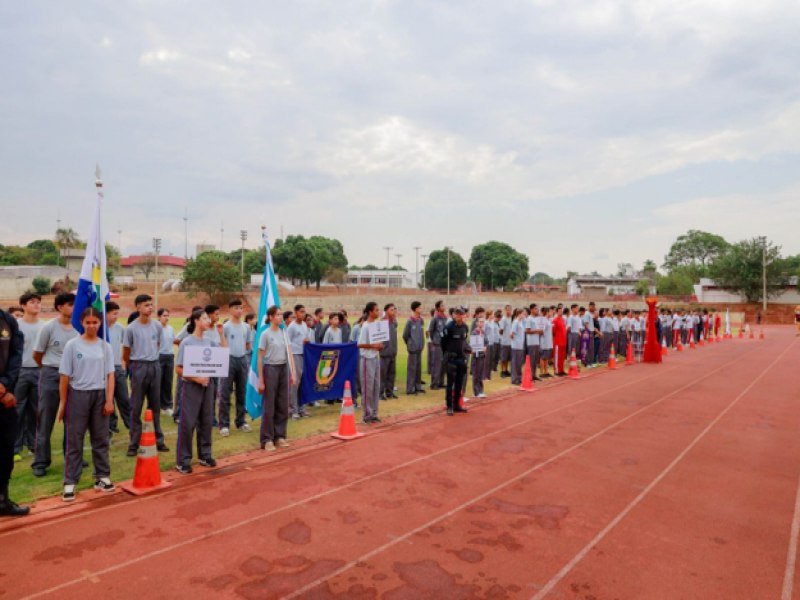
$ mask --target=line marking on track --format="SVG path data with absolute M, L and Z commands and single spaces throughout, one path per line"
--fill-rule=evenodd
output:
M 754 379 L 743 391 L 714 418 L 666 468 L 604 528 L 587 544 L 533 596 L 531 600 L 542 600 L 590 551 L 605 538 L 607 534 L 619 524 L 672 470 L 705 436 L 750 390 L 753 386 L 765 376 L 775 365 L 796 344 L 793 340 L 788 347 Z
M 22 600 L 41 597 L 87 580 L 91 577 L 99 577 L 186 546 L 201 541 L 226 533 L 294 508 L 300 507 L 343 490 L 371 480 L 451 451 L 522 426 L 588 401 L 653 378 L 676 369 L 672 367 L 592 395 L 498 430 L 465 441 L 428 455 L 411 460 L 396 466 L 355 480 L 351 482 L 302 499 L 272 510 L 229 525 L 217 530 L 209 531 L 166 547 L 143 554 L 128 560 L 62 583 L 26 596 Z M 655 402 L 639 410 L 618 422 L 618 424 L 626 420 L 700 381 L 737 362 L 748 354 L 752 347 L 748 347 L 733 359 Z M 411 532 L 396 538 L 388 547 L 408 537 L 415 532 Z M 531 472 L 553 461 L 555 457 L 549 461 L 531 469 Z M 449 514 L 435 519 L 432 523 L 446 518 Z M 48 524 L 60 523 L 64 520 L 52 520 Z M 591 440 L 587 440 L 573 447 L 574 449 Z M 87 512 L 74 517 L 85 516 L 92 514 Z M 593 435 L 591 439 L 600 435 L 606 430 Z M 499 487 L 513 483 L 512 479 Z M 465 503 L 466 507 L 478 499 Z M 160 496 L 149 497 L 155 499 Z
M 675 366 L 588 396 L 580 400 L 562 405 L 557 408 L 511 425 L 505 428 L 476 437 L 424 456 L 413 459 L 372 475 L 368 475 L 329 491 L 338 491 L 345 488 L 438 456 L 460 448 L 471 443 L 497 435 L 528 424 L 591 400 L 643 382 L 679 368 Z M 70 514 L 52 519 L 23 528 L 12 529 L 0 532 L 0 538 L 23 531 L 29 534 L 38 529 L 64 523 L 110 510 L 118 510 L 122 505 L 115 503 L 93 509 Z M 279 461 L 270 461 L 245 467 L 250 470 L 259 470 L 277 465 L 281 466 L 307 457 L 312 453 L 330 449 L 330 446 L 312 447 L 308 451 L 287 457 Z M 190 489 L 195 486 L 175 488 L 159 494 L 137 498 L 136 503 L 152 501 Z M 389 434 L 409 424 L 404 422 L 392 427 L 382 428 L 361 441 L 365 442 L 378 436 Z M 231 478 L 241 475 L 241 472 L 235 472 L 224 476 L 215 478 L 214 481 Z M 482 409 L 495 403 L 491 400 L 487 403 L 482 403 L 476 407 Z M 513 393 L 510 398 L 501 398 L 496 401 L 514 399 Z M 309 500 L 315 499 L 319 496 L 311 496 Z M 544 391 L 552 389 L 549 385 Z M 202 485 L 201 481 L 194 485 Z M 263 460 L 260 458 L 251 460 Z
M 546 466 L 553 463 L 577 449 L 582 447 L 620 425 L 692 386 L 708 378 L 727 367 L 739 361 L 744 353 L 734 359 L 709 372 L 697 379 L 667 394 L 586 438 L 582 441 L 560 452 L 548 459 L 535 465 L 529 469 L 453 508 L 441 515 L 411 530 L 349 562 L 327 575 L 323 576 L 291 593 L 281 597 L 281 600 L 288 600 L 299 596 L 317 587 L 324 582 L 343 573 L 353 567 L 379 554 L 400 542 L 448 518 L 470 506 L 494 494 L 504 488 L 523 479 L 529 475 Z
M 800 479 L 797 490 L 793 517 L 791 525 L 791 530 L 789 544 L 787 552 L 787 557 L 782 590 L 781 600 L 791 600 L 793 591 L 798 543 L 798 533 L 800 533 Z

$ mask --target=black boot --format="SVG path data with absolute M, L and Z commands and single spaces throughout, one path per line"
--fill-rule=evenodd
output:
M 8 498 L 8 483 L 0 484 L 0 516 L 24 516 L 28 514 L 30 510 L 29 507 L 20 507 Z

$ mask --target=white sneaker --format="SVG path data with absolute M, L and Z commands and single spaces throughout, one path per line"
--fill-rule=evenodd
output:
M 319 401 L 315 401 L 313 404 L 314 407 L 321 407 L 321 403 Z
M 75 484 L 68 484 L 64 486 L 62 497 L 63 502 L 71 502 L 76 499 Z
M 238 427 L 238 430 L 247 433 L 251 432 L 252 430 L 249 424 L 248 423 L 244 423 L 241 427 Z
M 227 437 L 230 435 L 230 431 L 229 428 L 225 427 L 222 427 L 219 432 L 221 437 Z
M 485 398 L 488 396 L 484 393 L 481 393 L 476 397 L 481 398 Z
M 173 416 L 174 410 L 170 408 L 169 408 L 167 409 L 166 410 L 166 414 L 169 416 Z
M 463 398 L 463 402 L 466 403 L 469 401 L 469 398 L 465 396 Z

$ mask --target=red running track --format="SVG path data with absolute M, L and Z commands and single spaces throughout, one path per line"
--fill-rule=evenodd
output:
M 262 458 L 187 479 L 166 492 L 136 500 L 120 494 L 82 512 L 49 515 L 44 521 L 0 523 L 0 598 L 39 597 L 181 598 L 185 597 L 399 599 L 682 598 L 800 598 L 794 567 L 800 509 L 800 369 L 800 343 L 789 328 L 769 328 L 767 341 L 734 340 L 668 356 L 662 366 L 638 365 L 492 400 L 452 418 L 437 413 L 408 424 L 382 428 L 360 440 Z

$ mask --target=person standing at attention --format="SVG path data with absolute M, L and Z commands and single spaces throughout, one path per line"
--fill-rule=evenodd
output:
M 226 437 L 230 431 L 230 401 L 235 387 L 235 408 L 236 412 L 235 423 L 237 430 L 247 433 L 251 432 L 251 427 L 246 421 L 245 396 L 250 364 L 248 356 L 252 349 L 249 341 L 251 328 L 248 324 L 242 321 L 243 305 L 241 299 L 235 298 L 228 302 L 230 318 L 223 326 L 224 336 L 230 351 L 228 375 L 223 381 L 219 405 L 219 414 L 218 419 L 221 436 Z
M 380 352 L 381 374 L 381 380 L 383 388 L 381 399 L 397 399 L 398 397 L 394 391 L 396 379 L 396 361 L 398 349 L 397 336 L 397 332 L 398 326 L 396 316 L 397 309 L 394 304 L 390 303 L 384 306 L 384 320 L 388 321 L 390 336 L 389 341 L 384 344 Z
M 131 407 L 129 395 L 127 374 L 122 365 L 122 345 L 125 333 L 125 329 L 117 322 L 120 308 L 118 304 L 110 300 L 106 304 L 106 318 L 108 326 L 108 336 L 115 368 L 114 375 L 114 400 L 119 411 L 125 427 L 130 431 L 131 425 Z M 119 433 L 118 422 L 118 417 L 115 410 L 109 417 L 109 429 L 111 433 Z
M 38 317 L 41 305 L 41 297 L 35 293 L 29 292 L 22 295 L 19 300 L 23 311 L 23 317 L 17 320 L 17 324 L 24 339 L 24 345 L 21 370 L 13 394 L 16 399 L 16 404 L 18 431 L 14 446 L 14 461 L 21 460 L 22 447 L 27 446 L 32 454 L 35 448 L 37 412 L 39 389 L 39 368 L 33 357 L 33 348 L 43 323 Z
M 159 323 L 162 328 L 162 333 L 159 350 L 159 364 L 161 372 L 160 399 L 161 410 L 169 416 L 173 415 L 173 397 L 172 393 L 173 389 L 174 355 L 173 347 L 175 339 L 175 334 L 174 329 L 169 323 L 170 311 L 163 307 L 158 309 L 157 314 Z
M 138 316 L 126 329 L 123 344 L 123 368 L 129 365 L 131 380 L 131 398 L 132 412 L 130 438 L 127 456 L 132 457 L 137 456 L 142 430 L 141 415 L 146 396 L 147 406 L 152 412 L 158 451 L 165 452 L 170 451 L 164 441 L 164 435 L 160 426 L 160 396 L 161 374 L 159 360 L 159 353 L 162 330 L 160 324 L 152 320 L 153 306 L 152 297 L 146 294 L 136 296 L 135 301 Z
M 29 512 L 29 507 L 20 507 L 9 498 L 9 483 L 14 466 L 14 444 L 17 428 L 16 398 L 13 393 L 22 363 L 24 340 L 19 330 L 17 319 L 0 309 L 0 516 L 26 516 Z
M 377 302 L 368 302 L 364 312 L 367 318 L 363 324 L 359 336 L 358 345 L 360 352 L 360 358 L 359 371 L 361 379 L 361 388 L 363 396 L 363 423 L 370 424 L 381 421 L 378 416 L 379 399 L 381 394 L 380 367 L 380 352 L 383 348 L 383 342 L 372 342 L 370 325 L 378 320 L 380 311 Z
M 415 395 L 426 392 L 422 387 L 422 354 L 425 344 L 424 320 L 422 318 L 422 304 L 418 301 L 413 301 L 410 306 L 412 313 L 405 325 L 402 337 L 407 347 L 408 356 L 406 386 L 406 395 Z

